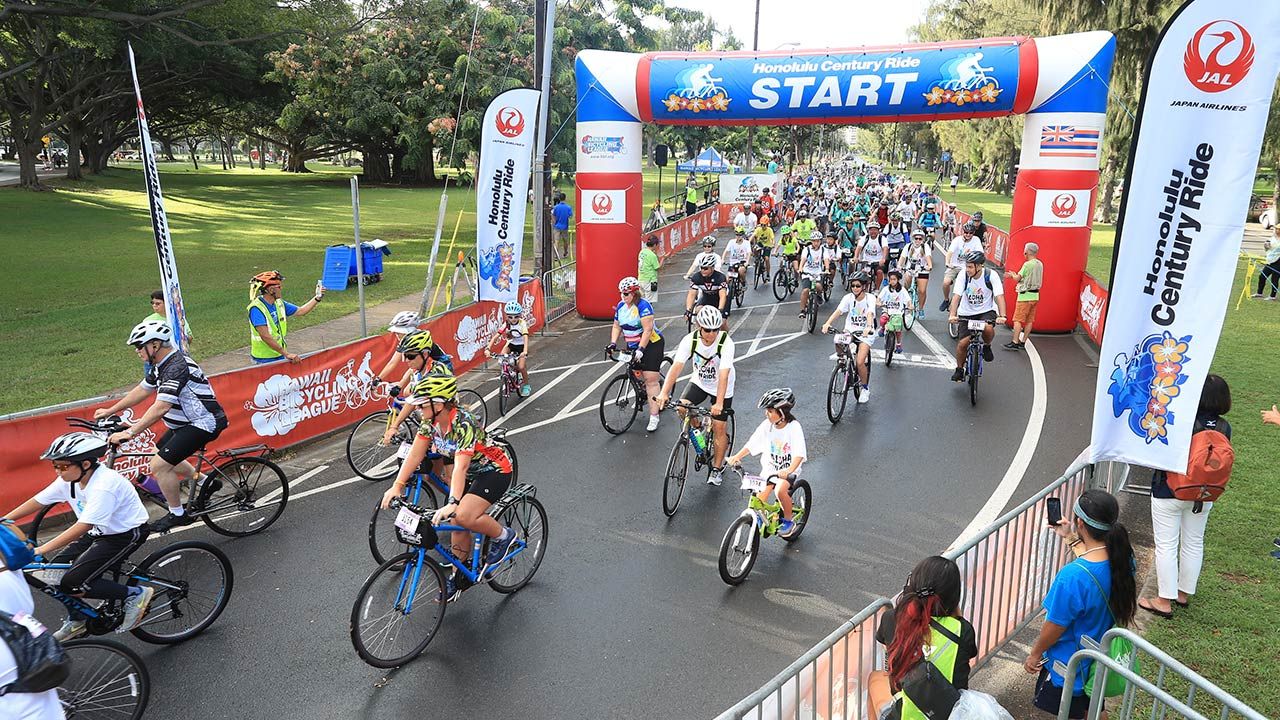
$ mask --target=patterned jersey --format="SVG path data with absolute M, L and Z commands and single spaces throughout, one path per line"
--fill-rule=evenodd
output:
M 433 423 L 425 422 L 419 428 L 419 434 L 432 438 L 430 451 L 446 457 L 467 456 L 471 459 L 467 475 L 471 477 L 493 471 L 504 473 L 511 473 L 513 467 L 511 458 L 503 447 L 492 442 L 482 425 L 473 415 L 461 408 L 457 408 L 448 431 L 443 433 L 437 429 Z

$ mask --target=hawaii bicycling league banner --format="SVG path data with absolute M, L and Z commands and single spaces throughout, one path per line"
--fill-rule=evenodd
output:
M 524 231 L 533 147 L 535 143 L 538 107 L 540 92 L 529 88 L 516 88 L 500 94 L 491 101 L 483 119 L 480 159 L 477 175 L 477 256 L 479 260 L 479 300 L 505 302 L 516 299 Z
M 1191 0 L 1167 24 L 1150 64 L 1117 233 L 1118 253 L 1101 352 L 1092 429 L 1092 460 L 1116 460 L 1177 472 L 1185 471 L 1193 426 L 1202 388 L 1216 349 L 1236 269 L 1243 228 L 1280 59 L 1280 3 L 1251 0 Z
M 145 181 L 161 279 L 161 288 L 164 294 L 167 319 L 173 334 L 173 345 L 185 351 L 189 349 L 190 332 L 185 315 L 176 263 L 159 179 L 132 48 L 130 43 L 127 49 L 137 105 L 138 124 Z

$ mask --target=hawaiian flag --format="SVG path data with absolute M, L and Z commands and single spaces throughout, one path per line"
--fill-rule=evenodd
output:
M 1064 157 L 1091 158 L 1097 156 L 1100 130 L 1095 128 L 1078 127 L 1073 125 L 1051 125 L 1042 127 L 1039 153 L 1040 157 Z

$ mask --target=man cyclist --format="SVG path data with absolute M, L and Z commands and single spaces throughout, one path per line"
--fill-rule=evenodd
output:
M 879 223 L 873 220 L 869 222 L 867 228 L 868 234 L 859 243 L 855 252 L 854 259 L 855 263 L 863 263 L 869 266 L 874 276 L 873 278 L 876 288 L 880 284 L 885 263 L 888 257 L 888 244 L 886 238 L 880 234 L 881 228 Z
M 752 236 L 752 242 L 755 247 L 755 251 L 760 253 L 764 260 L 766 272 L 766 278 L 770 277 L 772 273 L 771 266 L 771 256 L 776 243 L 776 236 L 771 226 L 767 224 L 762 224 L 757 227 L 755 232 Z
M 715 262 L 714 266 L 717 271 L 723 270 L 720 254 L 715 252 L 716 237 L 709 235 L 704 237 L 701 242 L 703 250 L 694 257 L 685 275 L 691 275 L 698 271 L 702 264 L 703 259 L 707 257 L 713 258 Z
M 973 215 L 970 221 L 974 226 L 974 234 L 981 242 L 985 244 L 988 227 L 984 221 L 982 211 L 976 211 Z
M 794 529 L 789 477 L 798 474 L 807 456 L 807 449 L 803 430 L 792 413 L 796 400 L 791 388 L 775 388 L 765 392 L 757 405 L 764 410 L 765 419 L 752 434 L 744 446 L 726 462 L 737 469 L 748 454 L 760 456 L 761 475 L 766 481 L 766 487 L 756 495 L 763 502 L 768 504 L 770 492 L 775 492 L 782 509 L 782 517 L 778 529 L 779 535 L 788 536 Z
M 727 421 L 735 390 L 734 344 L 727 331 L 722 330 L 724 320 L 720 312 L 710 305 L 698 309 L 695 330 L 679 342 L 673 361 L 657 399 L 660 407 L 666 405 L 676 381 L 688 363 L 693 365 L 693 377 L 682 395 L 682 400 L 693 405 L 700 405 L 709 399 L 714 399 L 710 407 L 714 445 L 713 460 L 707 483 L 713 485 L 721 485 L 725 456 L 728 448 Z M 686 412 L 684 408 L 677 408 L 682 419 Z
M 704 254 L 700 261 L 700 267 L 697 272 L 691 273 L 687 278 L 691 284 L 686 299 L 686 317 L 693 318 L 695 306 L 711 306 L 723 314 L 727 307 L 728 300 L 727 291 L 727 277 L 717 269 L 718 256 Z
M 906 223 L 900 214 L 893 212 L 891 216 L 889 225 L 882 230 L 888 245 L 888 253 L 886 257 L 885 271 L 897 264 L 898 258 L 910 239 L 911 226 Z
M 110 407 L 97 409 L 93 414 L 95 419 L 101 419 L 135 406 L 154 393 L 157 398 L 142 416 L 134 420 L 127 429 L 112 434 L 108 439 L 109 444 L 121 444 L 133 438 L 162 419 L 168 430 L 156 443 L 157 449 L 149 467 L 167 502 L 169 512 L 150 526 L 154 532 L 166 532 L 176 526 L 189 525 L 195 521 L 182 505 L 181 481 L 201 482 L 194 467 L 186 460 L 218 437 L 227 426 L 227 418 L 201 368 L 189 356 L 171 346 L 171 330 L 165 322 L 144 322 L 134 327 L 126 341 L 150 368 L 141 382 Z M 219 489 L 221 481 L 215 479 L 198 500 Z
M 800 247 L 799 248 L 798 236 L 789 225 L 782 225 L 779 229 L 779 238 L 778 251 L 780 255 L 780 263 L 786 263 L 794 267 L 798 258 Z
M 14 521 L 32 515 L 42 508 L 68 502 L 76 520 L 69 528 L 33 549 L 37 556 L 52 558 L 52 562 L 72 564 L 57 583 L 62 592 L 92 599 L 124 601 L 124 619 L 116 631 L 123 633 L 137 627 L 144 617 L 155 590 L 148 586 L 126 586 L 100 577 L 125 560 L 119 556 L 132 544 L 141 544 L 148 534 L 148 514 L 132 484 L 118 472 L 98 462 L 108 449 L 108 442 L 90 433 L 74 432 L 57 437 L 39 458 L 52 462 L 56 479 L 33 497 L 4 516 L 5 521 Z M 73 612 L 54 635 L 61 642 L 85 634 L 87 618 Z
M 799 317 L 804 318 L 808 307 L 808 300 L 811 289 L 821 293 L 823 289 L 823 275 L 829 272 L 834 262 L 834 252 L 822 244 L 822 236 L 816 229 L 809 237 L 809 244 L 801 251 L 797 266 L 800 279 L 801 292 Z
M 992 362 L 995 358 L 991 345 L 995 332 L 994 323 L 1004 322 L 1006 313 L 1003 283 L 998 272 L 985 268 L 986 256 L 981 250 L 973 250 L 962 257 L 965 264 L 964 275 L 956 285 L 950 301 L 949 322 L 965 322 L 955 350 L 956 368 L 951 379 L 955 382 L 962 382 L 965 378 L 965 360 L 971 340 L 968 332 L 963 332 L 967 327 L 967 321 L 982 320 L 988 322 L 982 334 L 984 339 L 983 358 L 986 362 Z
M 941 224 L 941 218 L 936 210 L 936 204 L 933 202 L 927 202 L 924 209 L 917 219 L 917 223 L 916 228 L 924 231 L 931 243 L 934 238 L 937 229 Z
M 972 252 L 983 252 L 983 246 L 981 240 L 975 236 L 976 226 L 970 221 L 962 227 L 960 236 L 953 238 L 945 254 L 945 269 L 943 288 L 944 297 L 939 307 L 939 311 L 947 311 L 950 303 L 953 284 L 956 278 L 965 271 L 965 256 Z
M 735 227 L 735 236 L 727 245 L 722 254 L 722 263 L 721 267 L 725 269 L 726 275 L 736 274 L 741 284 L 745 288 L 747 269 L 751 256 L 751 246 L 744 235 L 737 232 Z
M 797 214 L 797 218 L 792 228 L 798 239 L 803 242 L 809 238 L 811 234 L 817 230 L 816 224 L 809 214 L 808 209 L 800 209 Z
M 837 356 L 844 356 L 853 351 L 858 382 L 855 388 L 855 399 L 860 403 L 869 402 L 869 360 L 871 343 L 875 333 L 876 298 L 867 291 L 872 278 L 865 271 L 858 271 L 851 277 L 850 284 L 851 291 L 842 298 L 839 304 L 822 327 L 824 334 L 831 332 L 831 325 L 842 313 L 846 315 L 845 328 L 844 332 L 850 334 L 850 341 L 856 348 L 837 342 Z

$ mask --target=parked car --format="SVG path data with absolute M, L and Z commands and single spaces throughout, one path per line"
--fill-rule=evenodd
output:
M 1271 202 L 1270 198 L 1264 197 L 1255 194 L 1251 196 L 1247 219 L 1252 220 L 1256 219 L 1260 223 L 1267 229 L 1270 229 L 1276 225 L 1276 211 Z

